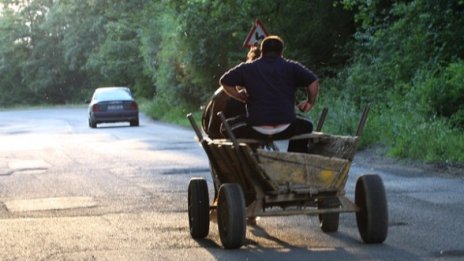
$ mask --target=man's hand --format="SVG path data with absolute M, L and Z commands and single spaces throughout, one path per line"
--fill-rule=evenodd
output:
M 319 91 L 319 81 L 317 80 L 313 82 L 306 88 L 307 92 L 308 98 L 307 100 L 302 102 L 297 105 L 298 109 L 302 112 L 306 112 L 310 111 L 313 107 L 316 101 L 317 96 Z
M 237 87 L 236 90 L 237 88 L 237 93 L 240 98 L 243 102 L 246 102 L 248 98 L 248 95 L 245 88 L 241 87 Z
M 302 102 L 297 105 L 298 109 L 302 112 L 306 112 L 305 113 L 311 110 L 314 105 L 314 104 L 307 100 Z
M 246 103 L 248 96 L 246 92 L 246 89 L 242 87 L 237 88 L 236 86 L 228 86 L 223 84 L 222 87 L 223 87 L 225 92 L 231 97 L 243 103 Z

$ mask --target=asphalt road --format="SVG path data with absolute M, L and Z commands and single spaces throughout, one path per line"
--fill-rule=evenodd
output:
M 451 259 L 462 260 L 464 256 L 464 179 L 457 177 L 444 177 L 433 172 L 423 172 L 416 168 L 390 168 L 386 165 L 370 164 L 361 154 L 355 159 L 346 188 L 348 197 L 353 198 L 354 183 L 358 176 L 368 173 L 380 174 L 386 187 L 389 207 L 389 233 L 386 241 L 379 245 L 367 245 L 362 243 L 357 229 L 355 215 L 351 213 L 341 215 L 339 233 L 325 234 L 320 229 L 317 217 L 300 216 L 260 218 L 255 226 L 247 226 L 246 244 L 238 250 L 226 250 L 221 247 L 216 223 L 211 223 L 209 236 L 203 240 L 194 240 L 189 236 L 187 210 L 187 186 L 190 178 L 196 176 L 207 177 L 211 191 L 212 187 L 207 158 L 195 139 L 192 130 L 161 123 L 142 117 L 140 127 L 130 127 L 126 124 L 108 124 L 92 130 L 88 127 L 85 107 L 5 111 L 0 111 L 0 260 L 293 260 L 434 260 Z

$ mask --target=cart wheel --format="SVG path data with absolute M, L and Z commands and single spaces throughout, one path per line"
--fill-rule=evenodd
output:
M 207 236 L 209 232 L 209 200 L 207 184 L 205 179 L 201 178 L 192 178 L 189 183 L 188 192 L 188 207 L 189 223 L 190 233 L 193 238 L 203 238 Z
M 388 228 L 388 210 L 385 189 L 380 176 L 373 174 L 360 176 L 356 182 L 355 195 L 355 203 L 360 209 L 360 211 L 356 213 L 356 218 L 359 232 L 363 241 L 366 243 L 381 243 L 386 239 Z
M 239 248 L 244 244 L 246 231 L 246 216 L 245 201 L 242 189 L 241 189 L 240 185 L 233 183 L 222 184 L 219 191 L 217 211 L 218 215 L 218 226 L 220 238 L 222 243 L 225 248 Z
M 338 231 L 339 223 L 339 213 L 328 213 L 326 214 L 319 214 L 320 227 L 323 232 L 328 233 L 336 232 Z M 340 204 L 337 198 L 327 198 L 318 202 L 318 208 L 321 209 L 330 208 L 334 208 L 339 207 Z

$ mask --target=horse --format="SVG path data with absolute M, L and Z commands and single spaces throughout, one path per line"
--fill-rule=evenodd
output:
M 215 92 L 208 102 L 203 112 L 202 117 L 202 128 L 207 135 L 212 139 L 222 139 L 226 138 L 222 132 L 221 134 L 221 126 L 222 122 L 218 114 L 221 110 L 226 118 L 231 118 L 243 115 L 247 113 L 245 104 L 238 101 L 227 95 L 222 86 L 215 91 Z

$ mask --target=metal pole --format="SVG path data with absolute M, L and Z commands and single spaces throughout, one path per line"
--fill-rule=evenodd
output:
M 187 116 L 187 117 L 199 140 L 199 142 L 202 142 L 204 138 L 203 135 L 202 131 L 200 130 L 195 121 L 193 118 L 192 113 L 189 113 Z
M 229 125 L 222 111 L 221 110 L 218 114 L 228 135 L 233 144 L 237 151 L 239 148 L 239 144 L 232 131 L 232 130 Z
M 321 131 L 326 118 L 328 112 L 328 108 L 324 107 L 326 108 L 323 108 L 321 115 L 318 121 L 317 128 L 316 126 L 316 131 L 319 132 Z
M 366 105 L 363 112 L 361 119 L 360 119 L 356 133 L 356 135 L 354 136 L 360 137 L 362 133 L 366 123 L 369 110 L 369 105 Z

